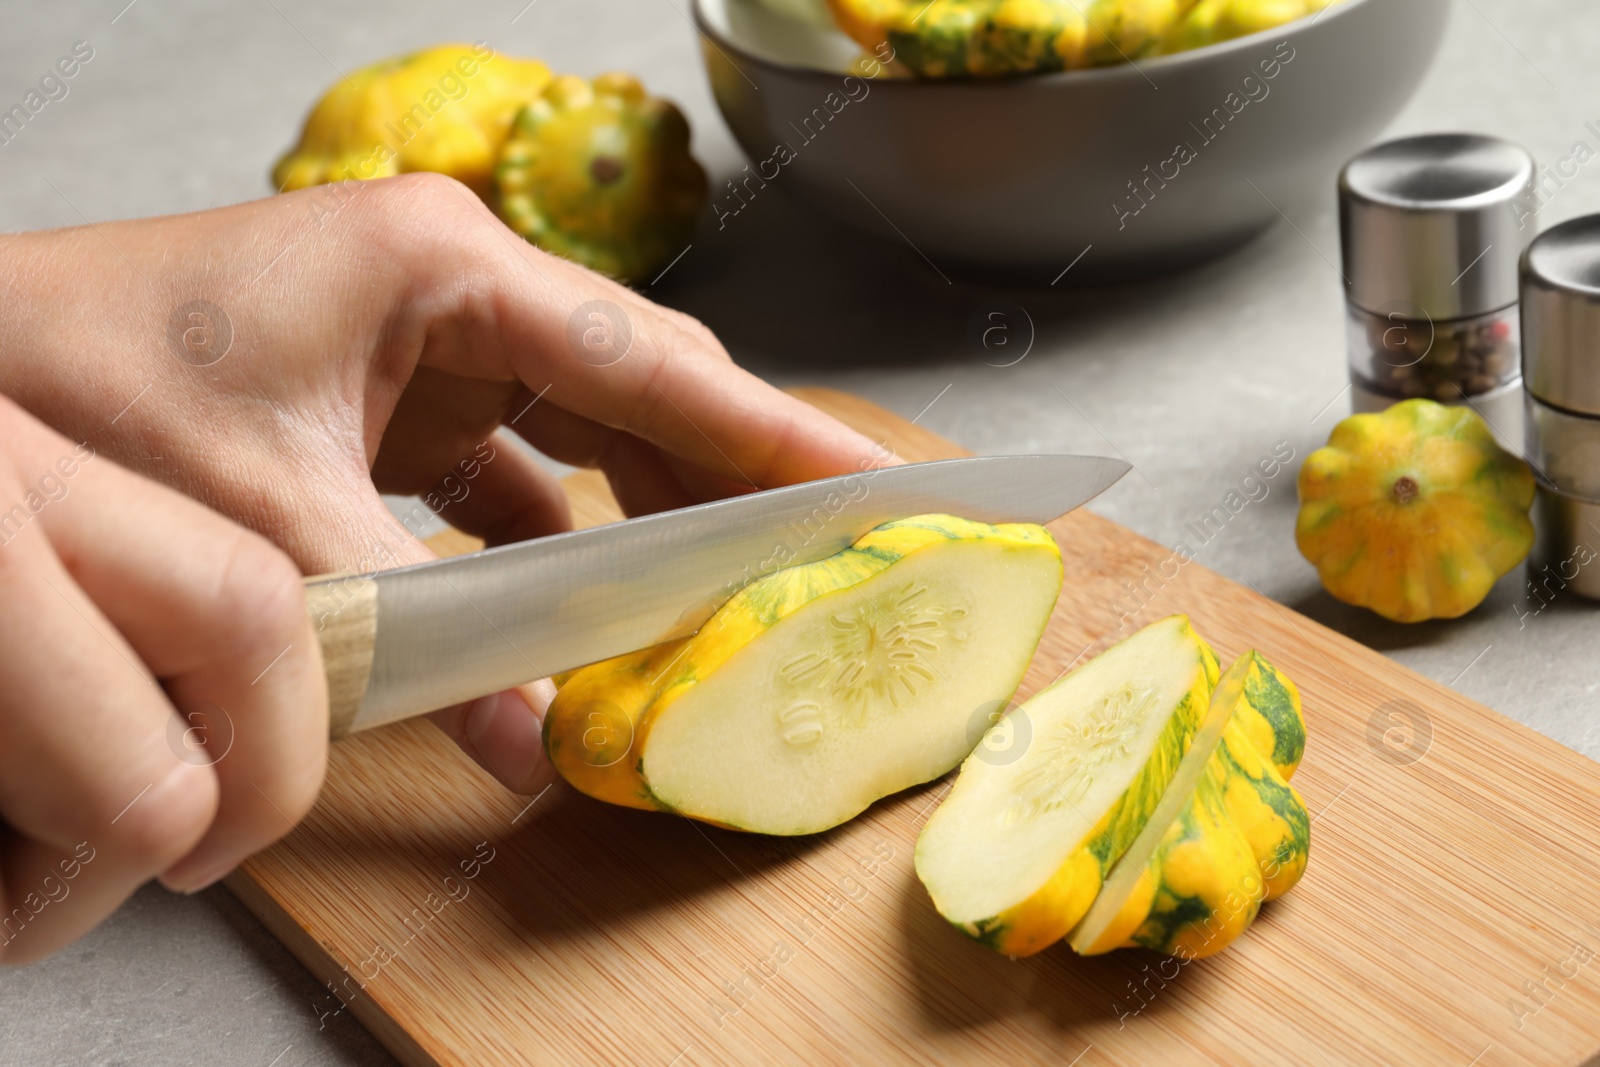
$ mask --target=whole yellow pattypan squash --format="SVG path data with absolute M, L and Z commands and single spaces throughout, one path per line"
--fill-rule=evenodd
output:
M 382 61 L 357 71 L 335 84 L 310 112 L 299 141 L 274 167 L 272 179 L 281 192 L 352 179 L 364 180 L 409 172 L 430 171 L 454 176 L 487 200 L 492 192 L 493 168 L 514 116 L 552 80 L 551 71 L 540 61 L 500 55 L 486 44 L 449 44 Z
M 1309 455 L 1298 476 L 1300 507 L 1295 537 L 1301 553 L 1316 567 L 1323 586 L 1335 597 L 1401 623 L 1459 616 L 1481 603 L 1495 582 L 1525 559 L 1534 538 L 1529 513 L 1535 494 L 1535 478 L 1525 462 L 1499 446 L 1485 422 L 1470 408 L 1444 406 L 1424 398 L 1399 402 L 1381 414 L 1356 414 L 1337 424 L 1326 447 Z
M 670 102 L 649 96 L 636 78 L 619 72 L 588 80 L 573 76 L 556 77 L 517 117 L 496 166 L 500 216 L 515 231 L 537 246 L 624 281 L 647 280 L 685 249 L 707 194 L 707 175 L 689 152 L 690 129 L 682 113 Z

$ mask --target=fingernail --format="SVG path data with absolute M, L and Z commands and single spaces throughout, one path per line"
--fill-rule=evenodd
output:
M 501 783 L 514 790 L 524 789 L 544 763 L 540 718 L 518 692 L 509 690 L 479 699 L 469 709 L 463 725 L 464 733 L 485 766 Z
M 192 895 L 208 888 L 228 875 L 236 865 L 230 864 L 201 870 L 199 874 L 185 871 L 184 864 L 180 864 L 160 875 L 157 880 L 169 891 L 185 895 Z

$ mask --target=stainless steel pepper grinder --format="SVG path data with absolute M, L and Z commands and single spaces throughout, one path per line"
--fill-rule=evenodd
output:
M 1347 335 L 1353 412 L 1380 411 L 1401 400 L 1424 397 L 1448 404 L 1470 405 L 1485 418 L 1505 448 L 1521 453 L 1523 441 L 1518 324 L 1518 261 L 1534 230 L 1513 208 L 1535 176 L 1534 160 L 1522 147 L 1496 138 L 1469 134 L 1434 134 L 1401 139 L 1374 146 L 1351 160 L 1340 174 L 1338 187 L 1344 272 L 1347 284 Z
M 1555 226 L 1539 237 L 1528 249 L 1521 263 L 1522 325 L 1526 403 L 1526 458 L 1538 475 L 1538 491 L 1534 511 L 1536 541 L 1528 560 L 1531 580 L 1551 594 L 1566 590 L 1600 600 L 1600 451 L 1600 216 L 1587 216 Z

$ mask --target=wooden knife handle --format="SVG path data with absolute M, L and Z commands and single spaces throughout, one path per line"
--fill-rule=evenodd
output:
M 315 625 L 322 652 L 328 689 L 331 737 L 336 739 L 350 733 L 368 686 L 374 655 L 377 624 L 377 582 L 358 575 L 323 575 L 305 579 L 306 604 Z

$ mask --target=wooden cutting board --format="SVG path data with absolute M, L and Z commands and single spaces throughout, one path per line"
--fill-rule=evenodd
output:
M 684 1067 L 693 1064 L 1308 1064 L 1577 1065 L 1600 1051 L 1600 766 L 1322 626 L 1083 510 L 1053 524 L 1067 567 L 1062 599 L 1022 689 L 1024 696 L 1137 627 L 1171 612 L 1187 612 L 1225 661 L 1255 646 L 1300 683 L 1310 740 L 1295 782 L 1314 815 L 1310 869 L 1301 884 L 1219 957 L 1184 964 L 1142 951 L 1081 960 L 1062 945 L 1014 963 L 960 936 L 934 913 L 912 870 L 913 841 L 948 780 L 883 801 L 853 823 L 810 839 L 773 839 L 718 830 L 679 817 L 606 807 L 558 785 L 536 799 L 509 795 L 424 721 L 389 727 L 336 744 L 321 802 L 298 830 L 231 876 L 230 887 L 332 990 L 318 1013 L 355 1015 L 405 1064 L 618 1063 Z M 914 460 L 957 456 L 962 450 L 857 398 L 809 390 L 805 397 Z M 567 482 L 581 524 L 619 518 L 601 478 L 581 473 Z

